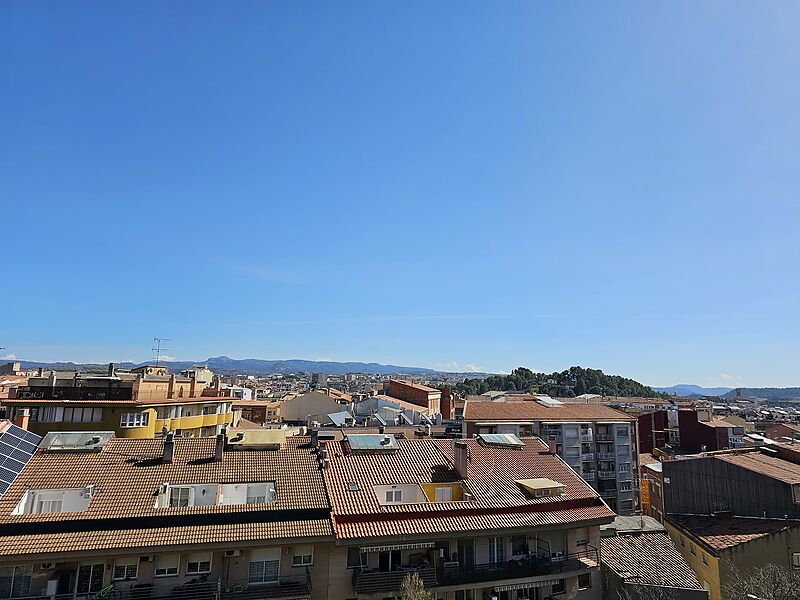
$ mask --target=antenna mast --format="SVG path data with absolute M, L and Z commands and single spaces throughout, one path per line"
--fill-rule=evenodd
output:
M 154 346 L 152 350 L 155 354 L 155 366 L 159 366 L 159 363 L 162 351 L 166 351 L 170 349 L 162 346 L 162 342 L 171 341 L 171 339 L 169 338 L 154 337 Z

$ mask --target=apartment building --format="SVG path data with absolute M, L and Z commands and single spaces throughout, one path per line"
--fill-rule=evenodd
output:
M 613 521 L 614 515 L 591 488 L 537 438 L 520 439 L 512 435 L 483 434 L 469 440 L 398 439 L 390 435 L 350 434 L 340 441 L 321 444 L 319 454 L 329 497 L 336 538 L 330 565 L 331 589 L 342 590 L 343 596 L 373 599 L 397 596 L 404 576 L 416 571 L 428 589 L 444 600 L 502 600 L 559 598 L 580 600 L 601 599 L 598 551 L 600 525 Z
M 713 418 L 709 409 L 698 409 L 694 410 L 678 410 L 681 447 L 686 451 L 693 452 L 712 451 L 743 447 L 744 427 L 738 426 L 721 419 Z
M 5 597 L 40 597 L 76 600 L 98 597 L 137 600 L 163 598 L 217 600 L 310 599 L 338 597 L 338 591 L 329 588 L 328 564 L 333 538 L 328 501 L 319 465 L 308 444 L 308 438 L 276 439 L 277 432 L 245 431 L 199 439 L 174 438 L 171 434 L 161 439 L 121 439 L 108 432 L 50 433 L 0 501 L 0 589 Z
M 555 452 L 560 456 L 599 493 L 612 509 L 621 514 L 631 514 L 638 508 L 638 449 L 635 417 L 603 405 L 566 403 L 548 398 L 525 400 L 508 400 L 500 402 L 477 400 L 470 396 L 465 403 L 463 425 L 463 433 L 468 437 L 484 433 L 509 433 L 523 437 L 537 436 L 553 446 Z
M 218 435 L 225 426 L 235 424 L 236 417 L 232 407 L 232 399 L 221 396 L 219 387 L 208 387 L 202 382 L 192 378 L 169 375 L 164 366 L 146 365 L 130 371 L 118 371 L 112 363 L 106 373 L 41 372 L 29 378 L 28 385 L 17 389 L 14 397 L 0 401 L 9 419 L 25 418 L 27 429 L 42 436 L 51 431 L 114 431 L 117 437 L 150 438 L 160 435 L 165 428 L 185 437 L 201 437 Z
M 741 591 L 740 578 L 745 578 L 754 568 L 766 565 L 777 565 L 790 569 L 800 569 L 800 521 L 738 517 L 726 513 L 714 515 L 699 515 L 669 514 L 665 522 L 666 529 L 683 557 L 697 575 L 703 586 L 709 593 L 710 600 L 724 600 L 728 588 L 736 583 L 737 591 Z M 747 590 L 755 598 L 759 598 L 759 589 Z

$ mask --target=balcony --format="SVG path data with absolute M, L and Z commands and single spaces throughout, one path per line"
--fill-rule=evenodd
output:
M 596 434 L 595 438 L 597 442 L 613 442 L 613 436 L 609 434 Z
M 352 579 L 353 589 L 356 594 L 389 594 L 400 591 L 403 579 L 411 573 L 415 572 L 419 575 L 427 589 L 437 585 L 437 576 L 434 568 L 429 568 L 412 569 L 388 572 L 371 569 L 354 569 Z
M 418 573 L 427 589 L 450 586 L 461 586 L 469 584 L 529 578 L 593 569 L 599 564 L 597 548 L 588 545 L 584 551 L 563 556 L 545 557 L 530 556 L 525 558 L 495 563 L 468 565 L 461 565 L 457 563 L 446 563 L 438 568 L 428 567 L 387 572 L 370 569 L 354 569 L 352 581 L 354 594 L 372 594 L 391 595 L 399 592 L 403 579 L 412 572 Z M 228 600 L 223 594 L 221 600 Z
M 600 490 L 599 494 L 600 492 L 601 497 L 606 498 L 616 498 L 617 494 L 617 490 L 612 488 L 613 489 Z
M 596 472 L 594 471 L 587 471 L 582 474 L 583 479 L 587 481 L 594 481 L 596 477 Z
M 616 472 L 612 470 L 601 470 L 597 472 L 600 479 L 616 479 Z
M 595 460 L 595 454 L 590 452 L 588 453 L 583 453 L 582 456 L 582 461 L 587 462 L 591 462 Z
M 112 598 L 116 600 L 301 600 L 308 600 L 311 596 L 310 576 L 307 570 L 305 574 L 288 577 L 281 577 L 277 582 L 251 583 L 247 581 L 206 581 L 202 577 L 179 586 L 164 585 L 163 582 L 145 583 L 135 583 L 117 582 L 92 592 L 69 594 L 59 594 L 52 596 L 14 596 L 19 600 L 88 600 L 106 598 Z
M 593 439 L 593 435 L 591 434 L 581 434 L 580 437 L 580 441 L 583 443 L 592 443 Z
M 438 574 L 438 586 L 460 586 L 469 584 L 518 579 L 530 578 L 590 569 L 598 565 L 598 558 L 597 549 L 588 545 L 586 551 L 557 557 L 540 557 L 532 556 L 518 560 L 514 560 L 497 563 L 447 566 Z
M 612 453 L 604 452 L 599 452 L 598 455 L 600 460 L 614 461 L 616 458 L 616 454 Z

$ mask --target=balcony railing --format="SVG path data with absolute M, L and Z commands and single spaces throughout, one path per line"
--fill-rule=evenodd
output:
M 163 600 L 171 599 L 178 600 L 296 600 L 310 598 L 311 590 L 310 577 L 307 570 L 302 576 L 281 577 L 277 582 L 253 583 L 246 581 L 204 581 L 200 579 L 174 586 L 165 585 L 161 582 L 155 583 L 141 583 L 117 582 L 91 592 L 49 595 L 21 596 L 13 596 L 18 600 Z
M 594 471 L 587 471 L 582 473 L 582 477 L 587 481 L 591 481 L 595 480 L 596 476 L 596 472 Z
M 521 559 L 485 564 L 463 565 L 456 563 L 447 563 L 437 568 L 430 567 L 386 572 L 372 569 L 356 569 L 353 573 L 352 581 L 354 594 L 381 594 L 388 595 L 398 592 L 405 577 L 414 572 L 418 573 L 426 588 L 464 585 L 474 583 L 530 578 L 591 569 L 598 565 L 598 553 L 595 547 L 587 545 L 584 551 L 563 556 L 545 557 L 530 556 Z
M 615 488 L 611 488 L 613 489 L 600 490 L 600 495 L 605 498 L 606 497 L 613 498 L 617 496 L 617 491 Z
M 599 442 L 613 442 L 613 436 L 609 434 L 596 434 L 595 439 Z
M 582 454 L 582 460 L 586 462 L 593 461 L 595 460 L 595 454 L 593 453 L 586 453 Z
M 581 434 L 580 437 L 580 441 L 584 443 L 591 443 L 593 440 L 593 435 L 591 434 Z
M 438 586 L 452 586 L 486 582 L 537 577 L 569 572 L 592 568 L 598 564 L 597 549 L 588 545 L 586 550 L 581 552 L 558 557 L 537 557 L 533 556 L 522 559 L 495 563 L 468 565 L 449 565 L 441 570 L 438 577 Z
M 615 471 L 605 470 L 600 470 L 602 471 L 598 471 L 598 477 L 601 479 L 616 479 L 616 473 Z
M 353 573 L 353 589 L 356 594 L 390 593 L 399 591 L 404 578 L 411 573 L 416 572 L 422 580 L 426 588 L 434 587 L 437 583 L 436 570 L 431 567 L 418 569 L 401 570 L 388 572 L 369 569 L 355 569 Z

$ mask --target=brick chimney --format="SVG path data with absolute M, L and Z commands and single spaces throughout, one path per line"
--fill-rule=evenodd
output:
M 23 408 L 18 410 L 14 423 L 17 426 L 25 430 L 28 430 L 30 418 L 30 408 Z
M 163 449 L 162 462 L 167 464 L 172 463 L 174 455 L 174 433 L 169 431 L 164 438 Z
M 168 390 L 167 398 L 171 399 L 174 398 L 176 378 L 176 374 L 172 374 L 169 379 Z
M 223 457 L 223 453 L 225 445 L 226 440 L 226 436 L 225 432 L 217 434 L 216 439 L 214 455 L 214 462 L 221 462 Z
M 469 455 L 469 448 L 466 442 L 459 439 L 454 439 L 454 462 L 455 468 L 461 478 L 466 480 L 467 476 Z

